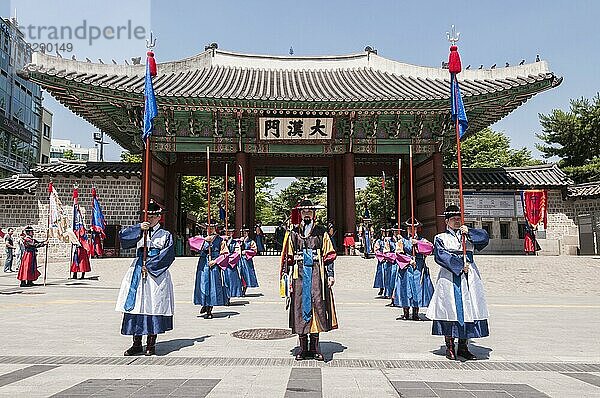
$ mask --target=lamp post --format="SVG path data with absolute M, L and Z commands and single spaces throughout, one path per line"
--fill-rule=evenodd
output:
M 101 131 L 97 132 L 93 132 L 93 138 L 96 143 L 100 148 L 99 159 L 99 161 L 103 162 L 104 161 L 103 154 L 103 146 L 109 143 L 103 141 L 104 135 L 105 134 Z

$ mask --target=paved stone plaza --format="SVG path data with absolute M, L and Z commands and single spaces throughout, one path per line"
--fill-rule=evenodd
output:
M 196 258 L 178 258 L 171 268 L 175 286 L 176 310 L 174 331 L 159 336 L 156 357 L 123 357 L 122 353 L 131 343 L 130 338 L 119 335 L 121 315 L 113 310 L 122 275 L 129 264 L 129 259 L 93 260 L 91 278 L 81 281 L 68 280 L 68 264 L 50 263 L 47 287 L 18 288 L 15 274 L 0 274 L 0 313 L 3 335 L 0 357 L 0 396 L 13 397 L 101 397 L 142 397 L 159 396 L 182 397 L 567 397 L 600 397 L 600 340 L 596 332 L 600 327 L 600 258 L 582 257 L 516 257 L 480 256 L 478 261 L 486 287 L 490 314 L 490 337 L 472 341 L 471 350 L 483 360 L 472 362 L 451 362 L 445 359 L 442 338 L 430 336 L 431 322 L 399 321 L 400 309 L 385 306 L 388 300 L 376 299 L 376 289 L 371 289 L 376 261 L 342 257 L 337 261 L 335 293 L 340 329 L 321 336 L 326 363 L 311 361 L 295 362 L 291 354 L 297 341 L 295 337 L 275 340 L 251 340 L 234 337 L 232 333 L 246 329 L 287 328 L 287 316 L 283 301 L 278 296 L 277 257 L 257 257 L 255 261 L 261 288 L 249 290 L 248 297 L 232 300 L 232 306 L 215 308 L 215 318 L 209 321 L 199 316 L 199 308 L 191 305 Z M 439 270 L 432 260 L 428 260 L 434 278 Z

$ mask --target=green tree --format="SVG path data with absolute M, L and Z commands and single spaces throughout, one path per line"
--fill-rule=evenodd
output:
M 193 214 L 202 222 L 206 222 L 208 217 L 207 206 L 208 208 L 207 193 L 207 182 L 206 177 L 200 176 L 182 176 L 181 183 L 181 192 L 180 199 L 182 211 Z M 224 177 L 211 177 L 211 223 L 217 223 L 222 224 L 219 217 L 219 204 L 225 209 L 225 196 Z M 228 187 L 229 191 L 228 200 L 228 220 L 230 227 L 234 225 L 235 215 L 235 192 L 234 177 L 230 177 Z
M 579 183 L 591 181 L 600 179 L 600 92 L 591 100 L 583 98 L 570 101 L 570 108 L 568 112 L 556 108 L 548 115 L 539 114 L 543 132 L 535 135 L 545 144 L 535 145 L 545 158 L 558 157 L 560 167 L 574 180 Z
M 272 202 L 272 207 L 276 218 L 276 222 L 282 221 L 288 218 L 293 207 L 302 199 L 307 198 L 313 201 L 313 203 L 326 206 L 327 200 L 326 195 L 327 187 L 322 177 L 300 177 L 295 180 L 287 187 L 279 192 Z M 323 224 L 326 220 L 326 211 L 317 211 L 317 221 Z
M 461 144 L 461 158 L 463 167 L 481 168 L 494 167 L 518 167 L 534 165 L 543 163 L 539 160 L 533 159 L 531 151 L 526 148 L 514 149 L 510 147 L 510 139 L 504 132 L 496 132 L 489 128 L 486 128 L 478 132 L 467 137 Z M 444 153 L 444 167 L 457 167 L 456 144 Z
M 261 221 L 263 225 L 274 225 L 278 223 L 280 218 L 274 210 L 272 203 L 273 199 L 272 191 L 275 185 L 273 182 L 274 177 L 256 177 L 255 182 L 255 199 L 256 219 Z
M 142 155 L 140 154 L 132 154 L 128 151 L 122 151 L 120 156 L 121 160 L 121 162 L 132 163 L 141 163 L 142 161 Z
M 76 156 L 74 154 L 73 150 L 69 149 L 68 149 L 64 151 L 62 155 L 62 158 L 68 160 L 76 160 Z
M 384 189 L 382 186 L 382 177 L 367 177 L 367 187 L 357 190 L 356 197 L 356 211 L 357 223 L 361 222 L 366 209 L 368 208 L 372 222 L 377 232 L 386 224 L 388 228 L 392 227 L 392 219 L 395 218 L 396 206 L 397 201 L 396 198 L 394 179 L 390 177 L 386 177 L 385 190 L 385 197 L 384 194 Z M 387 217 L 387 223 L 385 222 Z

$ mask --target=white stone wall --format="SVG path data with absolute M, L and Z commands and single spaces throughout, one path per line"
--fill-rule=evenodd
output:
M 139 177 L 110 177 L 105 178 L 95 177 L 53 177 L 52 180 L 69 220 L 69 225 L 72 225 L 72 215 L 73 201 L 72 197 L 73 185 L 77 184 L 79 188 L 79 205 L 85 209 L 86 225 L 91 222 L 91 189 L 93 184 L 96 188 L 107 224 L 116 224 L 124 226 L 131 225 L 139 221 L 140 213 L 141 182 Z M 46 235 L 48 211 L 48 195 L 47 188 L 51 177 L 42 177 L 34 195 L 17 196 L 13 195 L 0 195 L 0 225 L 5 232 L 9 227 L 14 227 L 17 234 L 27 225 L 33 226 L 35 230 L 35 239 L 44 240 Z M 51 239 L 48 249 L 49 259 L 69 261 L 71 254 L 71 245 L 60 242 L 56 239 Z M 46 249 L 41 249 L 38 255 L 39 261 L 43 261 Z M 130 255 L 131 253 L 122 251 L 120 255 Z M 2 258 L 5 250 L 0 250 Z

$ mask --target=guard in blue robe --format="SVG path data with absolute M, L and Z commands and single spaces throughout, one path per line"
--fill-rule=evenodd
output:
M 382 296 L 384 291 L 383 266 L 384 261 L 382 257 L 383 253 L 383 237 L 380 236 L 375 242 L 374 249 L 375 255 L 376 253 L 377 266 L 374 281 L 373 288 L 379 288 L 378 296 Z M 377 254 L 379 253 L 379 259 Z
M 249 230 L 244 228 L 244 238 L 240 241 L 241 249 L 241 253 L 239 265 L 239 269 L 242 282 L 242 296 L 245 296 L 247 288 L 253 288 L 260 287 L 257 278 L 253 261 L 253 257 L 257 254 L 257 245 L 249 236 Z
M 468 351 L 467 339 L 485 337 L 489 335 L 488 322 L 488 312 L 483 285 L 479 271 L 473 259 L 473 250 L 481 250 L 487 246 L 489 239 L 487 232 L 482 229 L 469 228 L 461 223 L 461 213 L 459 207 L 451 204 L 445 211 L 445 215 L 447 227 L 446 231 L 436 235 L 434 242 L 434 252 L 435 260 L 441 267 L 435 289 L 427 313 L 427 317 L 433 320 L 432 335 L 445 335 L 446 349 L 446 357 L 454 361 L 458 355 L 468 360 L 477 359 L 474 355 Z M 463 256 L 463 235 L 466 242 L 466 262 Z M 454 338 L 458 338 L 458 348 L 455 353 Z
M 227 289 L 224 284 L 222 272 L 221 268 L 215 263 L 220 254 L 221 245 L 223 238 L 218 234 L 207 236 L 199 250 L 199 258 L 196 273 L 194 295 L 194 305 L 202 305 L 200 313 L 205 313 L 205 319 L 213 319 L 212 311 L 214 306 L 224 306 L 228 301 Z M 214 227 L 210 226 L 207 231 L 214 232 Z
M 372 254 L 371 249 L 372 251 L 372 234 L 370 226 L 366 223 L 364 230 L 364 258 L 367 259 L 371 258 Z
M 137 248 L 137 255 L 123 278 L 116 306 L 117 311 L 123 312 L 123 318 L 121 330 L 122 335 L 133 335 L 133 345 L 123 354 L 126 356 L 143 354 L 142 343 L 142 336 L 147 335 L 145 355 L 154 355 L 157 335 L 173 329 L 174 300 L 173 287 L 169 269 L 175 258 L 173 238 L 170 232 L 163 229 L 159 223 L 163 209 L 154 202 L 150 202 L 148 206 L 148 221 L 123 229 L 120 233 L 121 245 L 123 249 Z M 145 265 L 143 261 L 144 249 L 144 231 L 147 231 L 147 253 Z
M 221 250 L 221 254 L 227 257 L 223 268 L 224 283 L 227 289 L 228 299 L 226 305 L 229 305 L 229 298 L 234 297 L 243 297 L 242 288 L 242 283 L 239 272 L 239 256 L 235 262 L 230 260 L 239 250 L 239 242 L 231 236 L 230 236 L 227 241 L 223 241 L 222 248 L 226 247 L 228 250 Z
M 412 257 L 413 260 L 410 265 L 399 271 L 396 285 L 395 306 L 403 306 L 403 314 L 400 319 L 408 320 L 411 319 L 416 321 L 420 320 L 419 313 L 419 307 L 428 307 L 434 290 L 429 273 L 429 270 L 425 263 L 425 257 L 433 252 L 433 245 L 425 239 L 419 236 L 418 232 L 422 225 L 417 219 L 415 222 L 415 235 L 407 238 L 402 238 L 404 253 Z M 410 232 L 412 232 L 412 224 L 410 218 L 405 224 Z M 412 316 L 410 316 L 410 308 L 412 308 Z
M 382 262 L 383 275 L 384 285 L 384 292 L 383 297 L 387 299 L 391 299 L 393 295 L 397 277 L 398 267 L 394 259 L 387 258 L 386 261 Z M 389 255 L 395 253 L 396 247 L 396 243 L 393 237 L 385 236 L 386 231 L 384 231 L 383 247 L 383 251 L 384 255 Z M 393 305 L 393 302 L 390 304 Z

